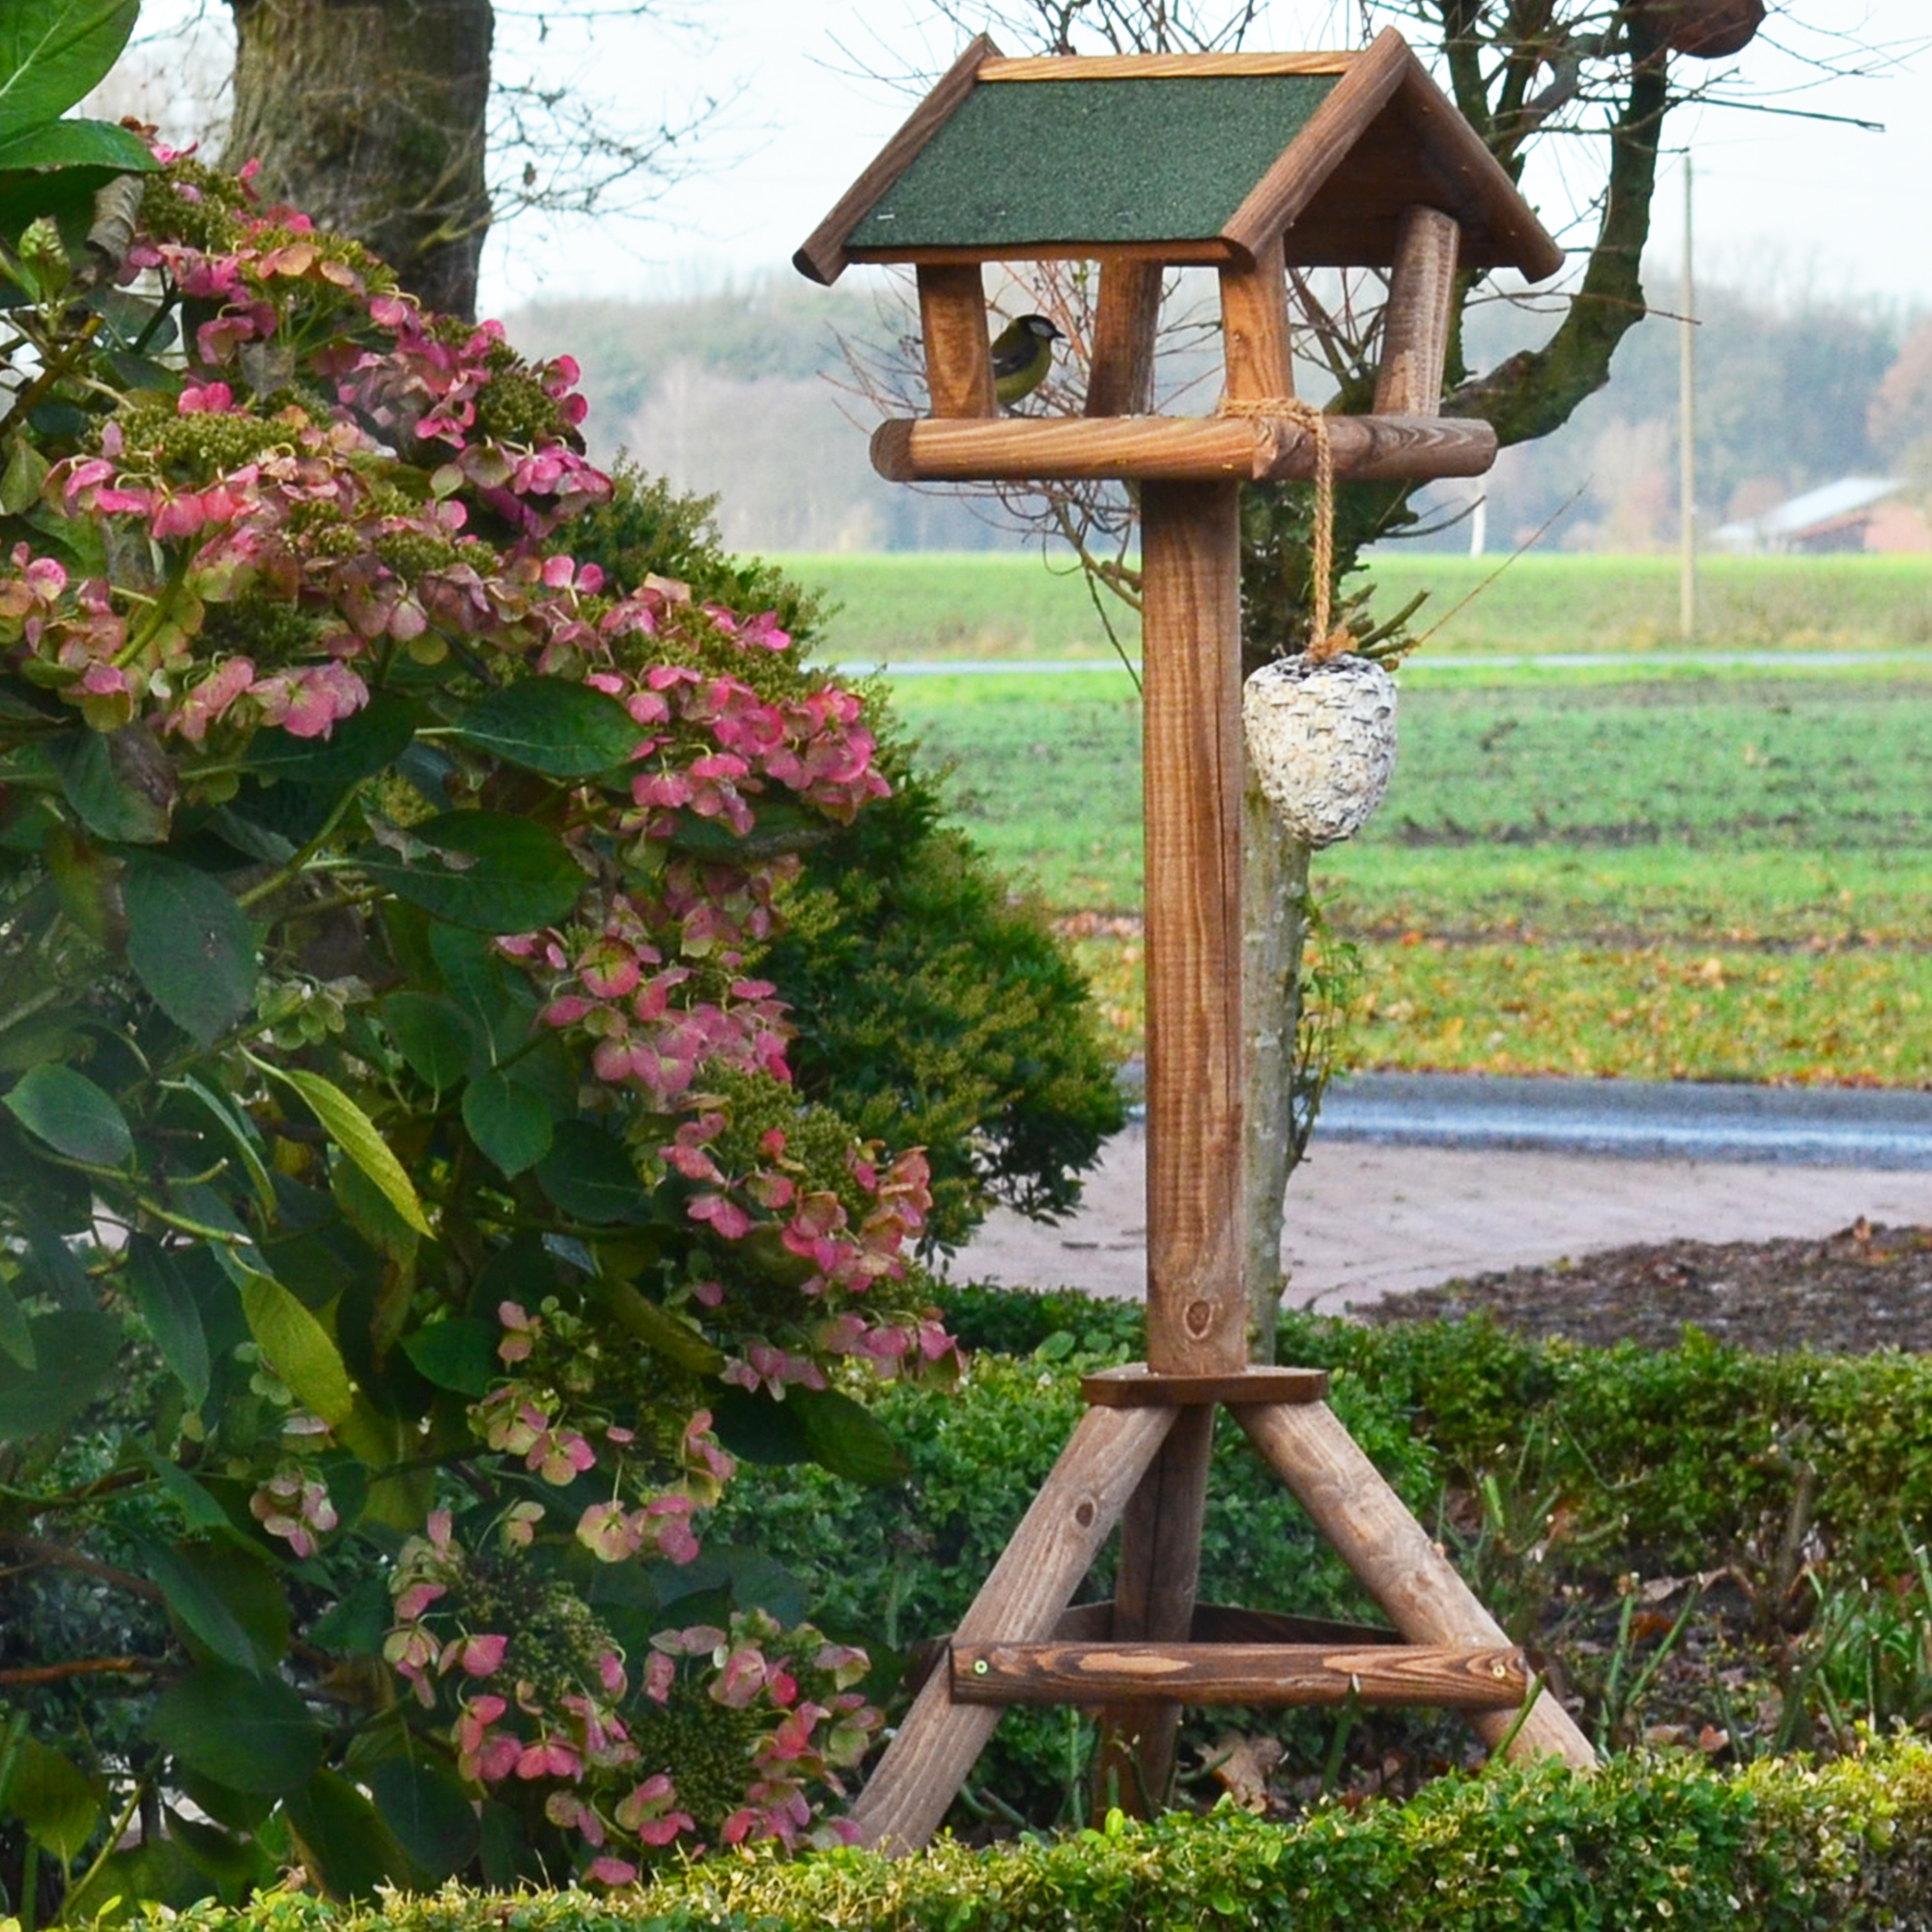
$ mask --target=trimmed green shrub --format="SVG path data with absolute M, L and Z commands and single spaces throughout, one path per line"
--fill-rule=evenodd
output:
M 884 686 L 865 685 L 866 713 L 892 793 L 851 825 L 802 845 L 800 878 L 779 895 L 782 924 L 762 959 L 764 974 L 785 987 L 796 1030 L 786 1056 L 800 1090 L 892 1147 L 921 1146 L 930 1163 L 932 1203 L 923 1237 L 929 1248 L 956 1249 L 996 1203 L 1049 1219 L 1072 1210 L 1103 1142 L 1125 1122 L 1113 1054 L 1103 1040 L 1085 981 L 1036 901 L 1015 892 L 957 827 L 947 824 L 939 787 L 895 722 Z M 628 465 L 618 467 L 612 497 L 588 511 L 574 536 L 577 554 L 619 581 L 680 580 L 698 603 L 771 611 L 807 658 L 829 619 L 818 600 L 770 563 L 725 553 L 711 517 L 716 498 L 684 496 Z
M 1408 1803 L 1326 1807 L 1293 1827 L 1271 1826 L 1227 1805 L 1207 1816 L 1173 1814 L 1145 1826 L 1111 1816 L 1103 1829 L 972 1851 L 951 1839 L 898 1862 L 853 1850 L 820 1854 L 787 1864 L 766 1855 L 724 1855 L 609 1898 L 572 1891 L 488 1898 L 452 1889 L 428 1897 L 390 1896 L 376 1910 L 346 1912 L 302 1896 L 269 1896 L 243 1912 L 202 1906 L 176 1921 L 208 1932 L 463 1932 L 486 1924 L 526 1932 L 1634 1932 L 1736 1923 L 1757 1932 L 1872 1932 L 1932 1923 L 1932 1749 L 1897 1741 L 1820 1768 L 1792 1760 L 1721 1776 L 1683 1757 L 1626 1757 L 1586 1777 L 1548 1763 L 1441 1779 Z

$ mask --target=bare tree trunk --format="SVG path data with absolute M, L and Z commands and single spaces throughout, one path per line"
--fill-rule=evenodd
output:
M 1274 1360 L 1276 1316 L 1286 1282 L 1281 1261 L 1286 1188 L 1299 1155 L 1295 1098 L 1296 1046 L 1302 996 L 1301 975 L 1310 848 L 1287 835 L 1250 776 L 1244 788 L 1242 924 L 1243 1013 L 1247 1042 L 1243 1189 L 1251 1358 L 1259 1363 Z
M 238 33 L 234 116 L 225 161 L 232 166 L 259 158 L 265 194 L 299 207 L 322 225 L 355 237 L 385 260 L 425 305 L 469 319 L 475 315 L 478 260 L 491 213 L 485 179 L 485 146 L 494 18 L 492 0 L 231 0 Z

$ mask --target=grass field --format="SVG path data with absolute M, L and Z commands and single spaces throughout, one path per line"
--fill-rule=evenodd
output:
M 1634 653 L 1585 676 L 1470 666 L 1453 677 L 1417 668 L 1406 678 L 1399 765 L 1387 803 L 1360 838 L 1317 858 L 1317 882 L 1338 940 L 1359 948 L 1364 967 L 1349 1059 L 1359 1066 L 1932 1085 L 1932 668 L 1665 672 Z M 1139 1040 L 1139 699 L 1125 670 L 1062 677 L 1022 672 L 908 677 L 895 686 L 897 706 L 934 757 L 950 762 L 959 810 L 997 860 L 1028 877 L 1067 923 L 1124 1046 Z
M 808 556 L 782 559 L 803 582 L 824 588 L 840 610 L 832 629 L 829 653 L 845 662 L 889 663 L 936 658 L 1103 658 L 1113 654 L 1078 573 L 1049 571 L 1036 554 L 967 555 Z M 1469 654 L 1679 651 L 1677 565 L 1673 558 L 1529 554 L 1502 568 L 1503 558 L 1423 554 L 1397 546 L 1376 559 L 1367 577 L 1378 586 L 1378 609 L 1391 612 L 1419 590 L 1430 595 L 1416 621 L 1432 656 L 1457 658 Z M 1705 558 L 1700 572 L 1700 651 L 1916 651 L 1932 646 L 1932 557 Z M 1128 612 L 1122 635 L 1136 631 Z

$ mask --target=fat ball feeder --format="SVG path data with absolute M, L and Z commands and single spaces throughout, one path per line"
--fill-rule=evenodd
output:
M 1157 1804 L 1169 1778 L 1181 1705 L 1421 1704 L 1464 1709 L 1490 1747 L 1594 1763 L 1587 1741 L 1326 1406 L 1323 1372 L 1250 1362 L 1241 1231 L 1240 804 L 1243 780 L 1236 500 L 1250 479 L 1428 479 L 1485 472 L 1497 449 L 1490 425 L 1438 413 L 1457 275 L 1506 267 L 1540 280 L 1564 257 L 1476 134 L 1392 30 L 1359 51 L 1008 59 L 983 36 L 968 47 L 794 257 L 802 273 L 828 285 L 852 262 L 912 264 L 917 278 L 930 414 L 883 423 L 871 439 L 874 467 L 902 482 L 1118 479 L 1137 486 L 1142 519 L 1148 1010 L 1148 1362 L 1086 1378 L 1084 1416 L 899 1727 L 854 1813 L 867 1842 L 907 1852 L 931 1836 L 1008 1703 L 1076 1704 L 1102 1712 L 1103 1774 L 1125 1803 Z M 1212 1422 L 1224 1406 L 1390 1618 L 1384 1632 L 1196 1603 Z M 1054 417 L 1003 415 L 986 327 L 985 263 L 1096 260 L 1100 280 L 1083 413 Z M 1324 418 L 1293 395 L 1287 270 L 1321 266 L 1382 268 L 1391 279 L 1373 412 Z M 1227 394 L 1209 418 L 1150 414 L 1160 277 L 1179 264 L 1213 268 L 1220 283 Z M 1116 1524 L 1122 1537 L 1112 1601 L 1068 1606 Z

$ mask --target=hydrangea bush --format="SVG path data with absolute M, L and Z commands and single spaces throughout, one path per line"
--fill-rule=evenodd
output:
M 12 404 L 0 432 L 0 1533 L 9 1635 L 0 1635 L 0 1807 L 43 1917 L 56 1865 L 74 1918 L 121 1900 L 235 1896 L 292 1861 L 336 1891 L 468 1876 L 619 1882 L 694 1846 L 838 1834 L 838 1803 L 875 1725 L 861 1654 L 810 1628 L 793 1587 L 753 1550 L 706 1540 L 705 1516 L 746 1456 L 890 1480 L 901 1464 L 862 1397 L 880 1373 L 945 1381 L 957 1366 L 914 1257 L 932 1201 L 925 1154 L 867 1140 L 793 1079 L 789 1007 L 763 968 L 800 864 L 892 789 L 867 703 L 801 664 L 779 618 L 578 554 L 572 531 L 612 509 L 613 483 L 582 454 L 574 365 L 519 358 L 499 330 L 424 313 L 364 251 L 183 154 L 137 178 L 82 169 L 7 253 Z

